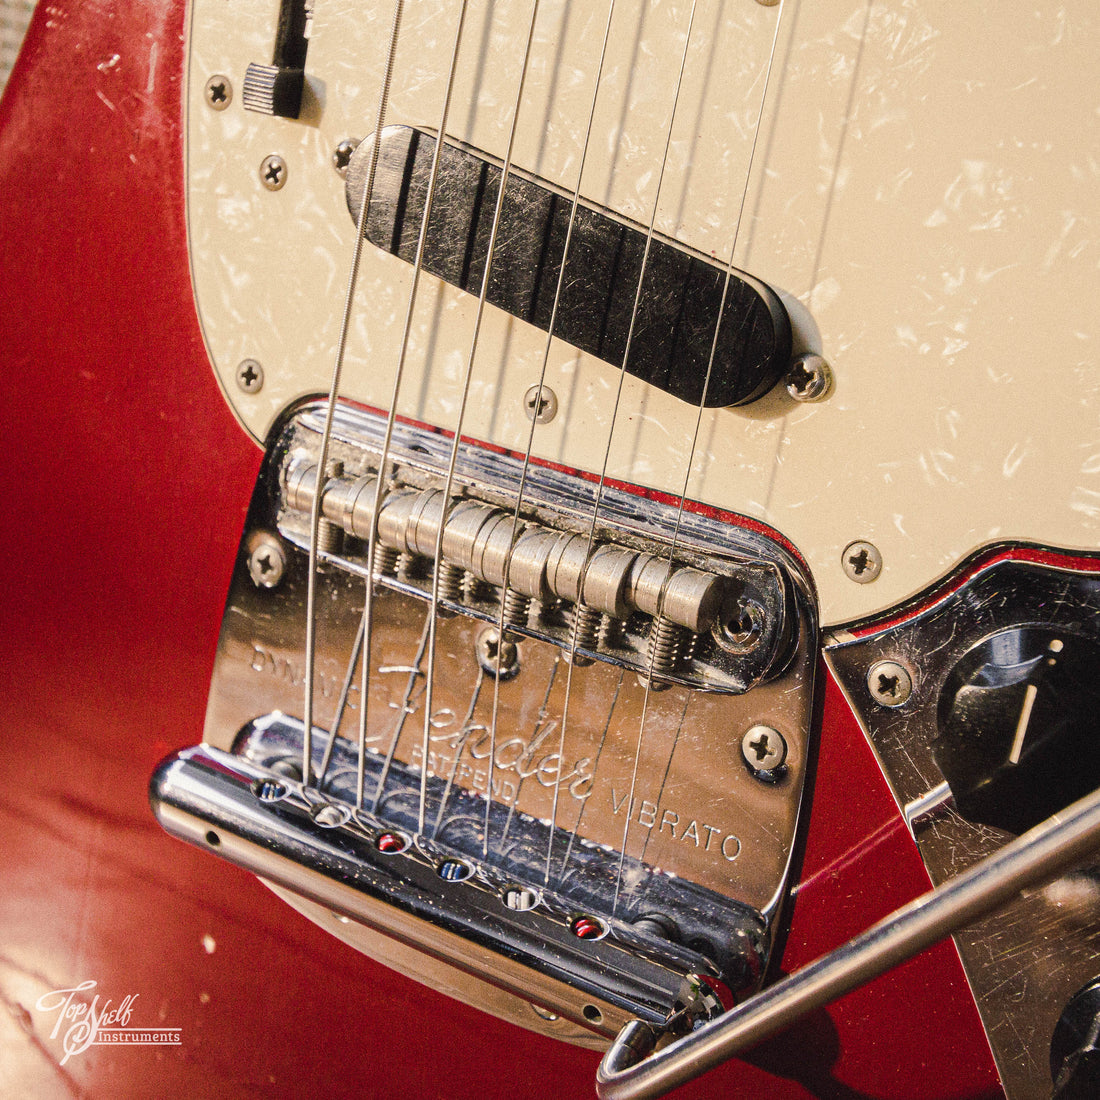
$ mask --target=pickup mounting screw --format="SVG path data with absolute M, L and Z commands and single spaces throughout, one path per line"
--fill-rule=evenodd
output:
M 909 700 L 913 689 L 913 681 L 911 673 L 900 663 L 888 660 L 878 662 L 870 668 L 867 678 L 867 685 L 872 698 L 881 705 L 887 707 L 900 707 Z
M 786 376 L 786 388 L 789 395 L 795 400 L 801 402 L 811 402 L 820 401 L 829 394 L 832 386 L 832 373 L 826 361 L 819 355 L 812 353 L 806 353 L 794 359 Z
M 759 778 L 771 778 L 773 773 L 784 764 L 787 753 L 787 745 L 781 734 L 773 728 L 765 725 L 757 725 L 749 729 L 742 739 L 742 754 L 751 771 Z
M 259 172 L 261 182 L 265 188 L 271 191 L 280 190 L 285 184 L 288 172 L 286 164 L 282 157 L 276 154 L 271 154 L 262 161 Z
M 555 393 L 547 386 L 536 385 L 529 388 L 524 395 L 524 407 L 528 418 L 538 423 L 548 423 L 554 419 L 558 410 L 558 400 Z
M 860 584 L 872 583 L 880 575 L 883 563 L 881 554 L 877 548 L 869 542 L 860 540 L 850 543 L 844 550 L 842 556 L 842 566 L 845 573 L 850 579 Z
M 262 588 L 276 588 L 281 581 L 285 572 L 286 562 L 285 554 L 279 542 L 272 535 L 263 534 L 257 541 L 249 557 L 248 567 L 251 578 L 256 586 Z
M 358 141 L 350 139 L 343 139 L 336 147 L 332 155 L 332 163 L 337 173 L 342 177 L 346 177 L 350 160 L 358 145 Z
M 478 635 L 475 646 L 477 659 L 484 671 L 496 677 L 498 671 L 502 679 L 511 677 L 518 669 L 518 650 L 516 644 L 506 637 L 502 640 L 496 627 L 485 627 Z
M 235 376 L 238 387 L 242 392 L 250 394 L 257 393 L 263 388 L 264 374 L 262 366 L 256 359 L 246 358 L 238 365 Z
M 204 97 L 209 107 L 216 111 L 225 110 L 230 104 L 232 100 L 232 86 L 228 78 L 221 74 L 214 74 L 208 80 L 204 88 Z

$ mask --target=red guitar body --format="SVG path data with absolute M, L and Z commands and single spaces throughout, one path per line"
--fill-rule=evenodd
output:
M 5 304 L 0 314 L 5 402 L 7 596 L 2 600 L 0 843 L 0 1093 L 6 1096 L 183 1097 L 582 1097 L 592 1095 L 597 1055 L 519 1030 L 429 990 L 357 954 L 278 901 L 254 877 L 168 837 L 150 815 L 146 783 L 161 757 L 200 738 L 218 623 L 260 451 L 233 420 L 211 372 L 192 305 L 185 232 L 180 97 L 184 62 L 182 1 L 109 6 L 57 0 L 40 7 L 0 112 L 0 240 Z M 904 1100 L 1000 1096 L 997 1074 L 954 947 L 948 941 L 833 1005 L 675 1095 Z M 928 888 L 928 878 L 871 751 L 835 683 L 823 672 L 821 745 L 794 899 L 783 934 L 780 970 L 793 971 Z M 38 1007 L 43 996 L 92 980 L 102 1003 L 132 997 L 130 1025 L 178 1030 L 178 1045 L 97 1045 L 67 1058 L 56 1014 Z

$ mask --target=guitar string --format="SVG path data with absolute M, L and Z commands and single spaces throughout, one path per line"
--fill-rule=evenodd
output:
M 319 562 L 318 545 L 324 484 L 336 405 L 350 328 L 354 298 L 364 246 L 364 231 L 370 195 L 373 188 L 378 156 L 378 141 L 372 148 L 367 179 L 356 220 L 357 234 L 347 284 L 338 340 L 316 470 L 315 492 L 310 512 L 306 598 L 306 618 L 302 768 L 302 783 L 309 787 L 312 761 L 312 742 L 315 662 L 316 658 L 316 591 Z M 404 4 L 404 0 L 396 0 L 391 23 L 387 59 L 379 97 L 378 128 L 379 134 L 387 106 Z M 364 691 L 362 702 L 364 716 L 366 708 L 366 695 Z M 335 737 L 335 729 L 329 736 L 330 743 Z
M 740 229 L 752 176 L 752 171 L 783 19 L 784 0 L 780 0 L 761 95 L 754 132 L 724 278 L 722 294 L 708 359 L 702 394 L 680 494 L 668 559 L 670 566 L 679 540 L 692 467 L 700 433 L 703 413 L 717 349 L 723 315 L 731 281 Z M 617 911 L 630 826 L 629 809 L 634 799 L 648 707 L 651 695 L 656 654 L 655 646 L 649 662 L 649 674 L 646 679 L 634 761 L 627 805 L 628 809 L 619 856 L 619 866 L 612 908 L 612 916 Z M 654 628 L 662 610 L 665 592 L 663 588 L 658 600 L 657 614 L 654 619 Z
M 606 480 L 614 434 L 641 298 L 660 205 L 660 201 L 677 107 L 682 89 L 698 0 L 693 0 L 688 17 L 684 43 L 673 96 L 661 165 L 657 180 L 651 214 L 620 368 L 605 451 L 595 497 L 587 538 L 586 563 L 594 547 L 596 526 Z M 559 762 L 563 756 L 578 638 L 578 617 L 575 612 L 570 642 L 570 650 L 559 744 Z M 549 886 L 560 791 L 560 773 L 554 790 L 545 864 L 544 883 Z M 583 598 L 583 576 L 578 607 Z M 622 860 L 619 866 L 621 878 Z
M 672 744 L 667 755 L 664 772 L 654 804 L 657 808 L 661 806 L 665 790 L 670 773 L 674 756 L 686 719 L 687 712 L 690 706 L 693 696 L 689 690 L 677 725 Z M 652 829 L 648 828 L 639 859 L 644 864 L 646 851 L 653 834 Z M 632 806 L 627 804 L 627 820 L 629 820 Z
M 362 649 L 364 634 L 362 619 L 360 621 L 353 644 L 352 653 L 345 674 L 330 730 L 316 777 L 316 787 L 323 790 L 328 769 L 331 763 L 335 745 L 348 703 L 348 700 Z
M 380 802 L 384 784 L 384 778 L 390 769 L 402 731 L 410 713 L 413 694 L 428 641 L 428 620 L 426 616 L 413 665 L 409 667 L 409 675 L 399 715 L 388 747 L 380 777 L 373 798 L 371 808 L 372 814 L 376 814 Z
M 492 271 L 492 266 L 507 186 L 509 180 L 523 97 L 528 74 L 540 0 L 533 0 L 530 19 L 507 144 L 489 238 L 471 338 L 466 360 L 466 369 L 441 502 L 441 510 L 436 538 L 431 592 L 430 619 L 431 625 L 426 669 L 427 684 L 424 715 L 423 744 L 423 766 L 421 778 L 418 831 L 425 832 L 428 746 L 433 701 L 441 570 L 443 566 L 442 548 L 461 440 Z M 500 680 L 503 645 L 497 642 L 495 682 Z M 437 137 L 437 149 L 443 145 L 445 134 L 441 128 Z M 501 594 L 501 605 L 503 610 L 507 579 Z M 491 778 L 487 793 L 487 806 L 491 801 Z M 504 635 L 502 631 L 498 637 L 502 643 Z
M 527 773 L 521 774 L 521 769 L 525 760 L 530 763 L 549 731 L 541 729 L 549 712 L 549 701 L 562 660 L 560 652 L 555 655 L 541 705 L 537 713 L 531 739 L 515 766 L 517 775 L 515 796 L 511 799 L 498 846 L 498 853 L 503 856 L 508 833 L 519 801 L 520 795 Z
M 406 365 L 412 325 L 418 295 L 428 228 L 435 199 L 443 143 L 441 139 L 445 132 L 453 96 L 459 55 L 468 7 L 468 0 L 462 0 L 452 46 L 449 69 L 437 132 L 440 136 L 433 153 L 412 272 L 412 278 L 380 455 L 368 538 L 367 555 L 369 580 L 366 586 L 364 610 L 365 642 L 362 695 L 365 703 L 369 693 L 374 599 L 373 580 L 379 521 L 386 469 L 389 460 L 400 392 Z M 365 751 L 366 707 L 361 712 L 361 754 L 356 806 L 361 809 L 364 801 L 365 767 L 362 755 Z M 395 740 L 379 776 L 371 808 L 376 809 L 391 766 L 396 745 Z M 380 130 L 375 136 L 375 149 L 383 139 Z
M 467 711 L 459 730 L 459 734 L 454 746 L 454 756 L 435 820 L 432 835 L 433 841 L 437 837 L 456 777 L 461 759 L 473 728 L 472 721 L 479 697 L 484 684 L 485 670 L 479 667 L 477 678 Z
M 599 771 L 600 763 L 614 713 L 626 675 L 626 670 L 620 669 L 619 677 L 614 690 L 606 721 L 603 728 L 591 772 L 591 782 L 588 793 L 583 797 L 561 864 L 558 876 L 559 882 L 563 882 L 583 816 L 587 807 L 588 799 Z
M 607 53 L 616 0 L 610 0 L 586 127 L 565 236 L 561 261 L 544 344 L 534 407 L 536 411 L 541 408 L 549 359 L 552 347 L 568 257 L 580 201 L 580 192 L 592 134 L 600 84 Z M 511 523 L 510 547 L 516 544 L 523 499 L 533 451 L 535 432 L 539 421 L 532 415 Z M 487 789 L 491 793 L 500 702 L 500 666 L 498 653 L 497 673 L 493 687 L 490 727 L 489 781 Z M 498 638 L 504 639 L 505 619 L 504 599 L 510 580 L 511 558 L 510 553 L 505 559 L 501 604 L 497 624 Z M 491 799 L 486 799 L 482 858 L 488 857 Z
M 874 0 L 866 0 L 861 28 L 854 58 L 850 67 L 850 83 L 838 139 L 835 144 L 835 153 L 824 200 L 821 227 L 818 233 L 809 278 L 806 284 L 806 301 L 812 306 L 820 272 L 825 244 L 838 190 L 842 185 L 841 165 L 847 147 L 860 84 L 860 79 L 871 21 L 871 16 Z M 788 438 L 788 417 L 785 413 L 779 425 L 777 444 L 771 465 L 770 477 L 762 500 L 762 508 L 765 513 L 770 512 L 774 504 L 781 467 L 781 452 Z

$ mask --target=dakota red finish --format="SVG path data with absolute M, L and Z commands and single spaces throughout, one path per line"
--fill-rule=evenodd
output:
M 0 316 L 4 404 L 4 541 L 10 579 L 0 609 L 0 715 L 0 994 L 0 1095 L 15 1097 L 471 1097 L 591 1097 L 597 1057 L 497 1022 L 369 961 L 322 933 L 246 874 L 163 834 L 145 800 L 148 775 L 167 751 L 198 741 L 225 589 L 260 454 L 233 421 L 207 363 L 191 300 L 184 227 L 180 107 L 183 60 L 183 4 L 144 0 L 122 5 L 56 0 L 41 5 L 0 112 L 0 244 L 5 301 Z M 679 1096 L 954 1098 L 997 1094 L 995 1073 L 952 946 L 943 945 L 682 1091 Z M 923 869 L 857 726 L 831 683 L 824 693 L 824 733 L 806 849 L 782 966 L 792 970 L 928 887 Z M 179 1045 L 96 1046 L 66 1054 L 62 993 L 94 981 L 68 1003 L 116 1011 L 116 1022 L 179 1035 Z

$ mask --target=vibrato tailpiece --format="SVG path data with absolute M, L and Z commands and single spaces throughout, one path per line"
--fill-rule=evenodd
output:
M 415 425 L 396 424 L 386 469 L 378 470 L 386 419 L 367 410 L 339 408 L 324 477 L 316 468 L 325 407 L 308 402 L 273 433 L 252 502 L 221 633 L 203 744 L 165 761 L 152 782 L 153 805 L 164 827 L 257 873 L 315 920 L 371 955 L 500 1016 L 583 1044 L 602 1046 L 633 1018 L 662 1030 L 685 1031 L 758 987 L 769 958 L 791 858 L 808 760 L 817 632 L 807 585 L 796 559 L 778 539 L 715 515 L 572 473 L 463 444 L 448 505 L 442 494 L 451 439 Z M 307 742 L 303 725 L 305 609 L 310 513 L 321 492 L 313 727 Z M 432 587 L 438 594 L 431 707 L 425 723 Z M 375 586 L 369 647 L 361 632 L 368 576 Z M 363 652 L 370 652 L 365 725 L 361 728 Z M 379 500 L 374 562 L 366 554 Z

